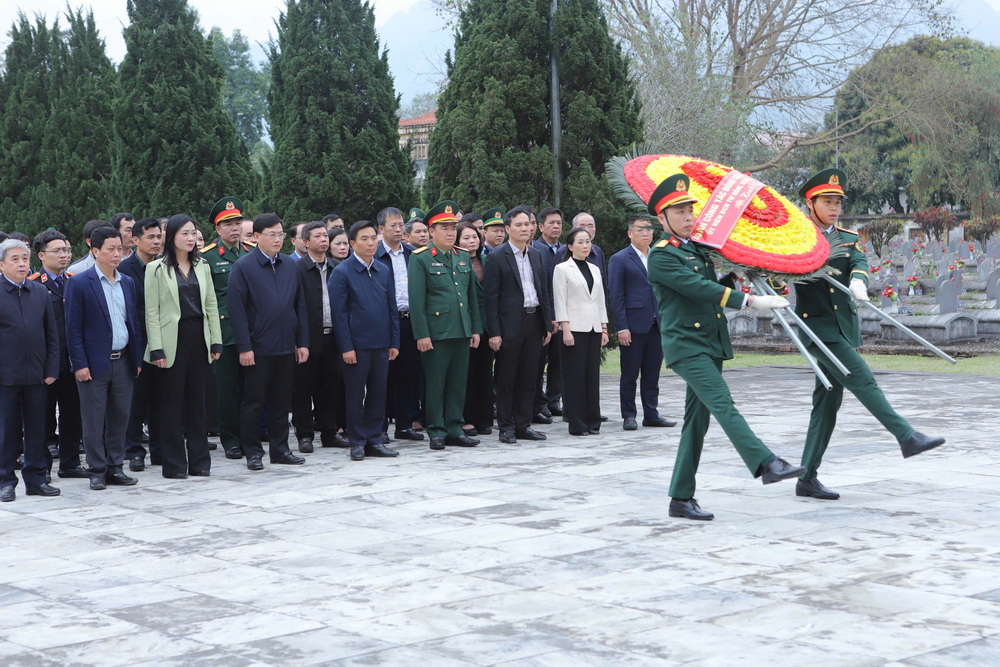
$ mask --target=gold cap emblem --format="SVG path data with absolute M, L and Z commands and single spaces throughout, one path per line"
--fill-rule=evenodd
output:
M 834 174 L 830 176 L 829 184 L 834 185 L 839 185 L 839 179 L 838 175 Z
M 680 179 L 677 183 L 676 190 L 679 191 L 686 191 L 687 189 L 687 185 L 685 181 Z
M 226 210 L 234 210 L 235 208 L 234 202 L 230 200 L 231 201 L 227 201 L 226 206 Z
M 453 210 L 452 206 L 449 205 L 445 207 L 445 213 L 448 214 L 453 214 Z

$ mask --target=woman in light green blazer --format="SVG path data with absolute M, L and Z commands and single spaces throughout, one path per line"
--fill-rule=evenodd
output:
M 166 224 L 163 256 L 147 265 L 145 276 L 146 320 L 148 338 L 145 360 L 161 369 L 156 380 L 160 387 L 160 416 L 162 473 L 164 477 L 176 479 L 210 475 L 211 460 L 208 448 L 206 386 L 210 381 L 209 366 L 222 352 L 222 337 L 216 297 L 210 268 L 195 249 L 197 229 L 193 220 L 185 215 L 173 215 Z

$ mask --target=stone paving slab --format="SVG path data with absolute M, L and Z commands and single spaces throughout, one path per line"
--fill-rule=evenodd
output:
M 318 449 L 302 467 L 272 466 L 256 473 L 214 451 L 212 477 L 165 481 L 155 467 L 138 474 L 139 486 L 91 492 L 83 480 L 55 480 L 64 493 L 56 500 L 23 496 L 0 508 L 0 662 L 4 665 L 484 665 L 553 666 L 620 665 L 1000 665 L 1000 449 L 997 445 L 1000 379 L 926 373 L 878 373 L 878 380 L 898 410 L 924 432 L 947 435 L 946 446 L 904 462 L 892 438 L 849 396 L 821 473 L 823 481 L 843 494 L 835 503 L 795 497 L 793 482 L 764 486 L 752 479 L 714 421 L 702 459 L 698 498 L 717 520 L 703 523 L 667 518 L 667 490 L 680 428 L 621 431 L 615 378 L 604 378 L 602 406 L 610 419 L 598 437 L 569 437 L 564 422 L 540 427 L 550 440 L 501 446 L 493 435 L 477 448 L 431 452 L 424 443 L 397 443 L 401 457 L 351 462 L 343 449 Z M 775 452 L 793 461 L 801 454 L 814 382 L 804 369 L 767 367 L 726 371 L 735 399 L 751 425 Z M 684 393 L 680 378 L 666 373 L 661 380 L 661 413 L 680 420 Z

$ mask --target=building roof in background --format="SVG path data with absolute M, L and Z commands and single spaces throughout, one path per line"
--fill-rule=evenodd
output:
M 427 125 L 436 125 L 436 109 L 413 118 L 404 119 L 399 122 L 399 127 L 413 127 Z

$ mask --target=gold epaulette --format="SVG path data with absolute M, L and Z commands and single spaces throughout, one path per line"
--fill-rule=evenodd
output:
M 213 249 L 217 246 L 217 244 L 213 243 L 202 248 L 200 252 L 203 254 Z
M 251 248 L 256 248 L 258 245 L 254 243 L 249 241 L 245 241 L 241 242 L 244 247 L 245 250 L 249 250 Z
M 419 248 L 412 251 L 412 254 L 418 254 L 425 251 L 429 246 L 424 246 Z
M 834 226 L 838 231 L 856 236 L 859 236 L 858 233 L 850 230 L 835 226 Z
M 662 239 L 662 240 L 656 243 L 655 247 L 659 248 L 663 248 L 667 246 L 668 244 L 668 240 L 666 239 Z
M 36 281 L 41 275 L 41 272 L 35 272 L 27 277 L 28 280 Z

